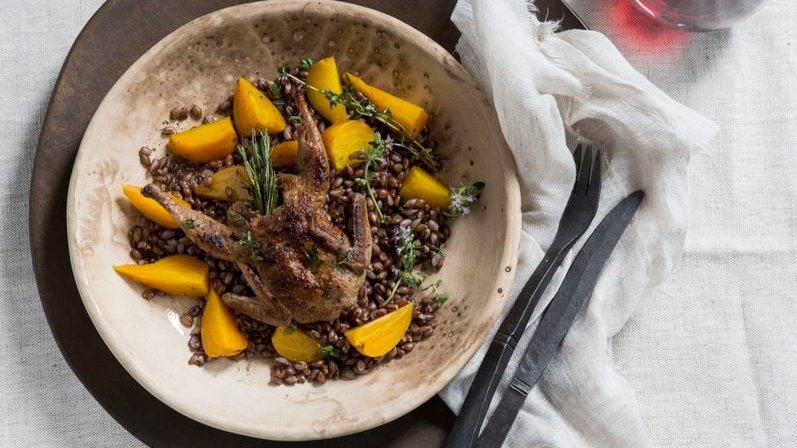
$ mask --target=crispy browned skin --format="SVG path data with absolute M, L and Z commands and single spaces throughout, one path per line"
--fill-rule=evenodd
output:
M 281 175 L 280 180 L 284 203 L 269 216 L 257 216 L 251 222 L 250 227 L 257 241 L 269 241 L 268 247 L 264 252 L 264 262 L 255 264 L 259 273 L 266 281 L 275 297 L 291 311 L 293 319 L 300 324 L 321 320 L 335 320 L 342 310 L 353 306 L 364 280 L 365 267 L 371 262 L 371 237 L 364 197 L 358 193 L 352 196 L 353 216 L 351 227 L 353 244 L 347 235 L 334 225 L 323 207 L 329 187 L 329 175 L 328 160 L 321 136 L 306 103 L 303 93 L 295 93 L 295 98 L 303 124 L 299 139 L 300 145 L 297 161 L 298 175 Z
M 284 327 L 291 319 L 298 323 L 335 320 L 342 311 L 354 305 L 365 278 L 365 269 L 370 262 L 372 242 L 365 198 L 360 194 L 352 195 L 351 239 L 335 225 L 323 208 L 329 186 L 329 170 L 327 156 L 320 133 L 309 110 L 303 92 L 293 92 L 302 120 L 296 175 L 280 174 L 279 181 L 284 203 L 267 216 L 247 214 L 245 208 L 235 203 L 228 213 L 228 221 L 234 217 L 233 230 L 201 213 L 180 206 L 156 186 L 148 185 L 142 192 L 162 204 L 179 223 L 192 218 L 193 225 L 181 225 L 187 236 L 201 248 L 217 258 L 237 262 L 247 282 L 256 294 L 254 299 L 225 293 L 223 300 L 230 307 L 263 322 Z M 246 229 L 259 244 L 260 249 L 255 256 L 250 248 L 243 248 L 237 241 Z
M 212 256 L 227 261 L 236 261 L 237 255 L 241 250 L 240 244 L 235 241 L 231 229 L 227 226 L 202 213 L 176 203 L 170 195 L 154 184 L 149 184 L 142 188 L 142 194 L 155 200 L 164 207 L 179 224 L 181 228 L 192 241 L 201 249 Z
M 254 292 L 256 297 L 250 297 L 227 293 L 222 296 L 222 301 L 228 306 L 260 321 L 275 326 L 286 326 L 290 324 L 291 314 L 289 310 L 283 305 L 274 299 L 271 293 L 266 287 L 256 272 L 247 264 L 241 262 L 236 263 L 243 276 Z

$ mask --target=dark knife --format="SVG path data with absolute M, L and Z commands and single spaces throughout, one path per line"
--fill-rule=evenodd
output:
M 610 255 L 644 198 L 643 191 L 637 191 L 624 199 L 612 209 L 597 227 L 577 255 L 558 291 L 545 311 L 508 388 L 477 442 L 478 447 L 500 448 L 513 424 L 515 419 L 527 396 L 556 352 L 582 306 L 590 296 Z
M 537 17 L 542 21 L 552 21 L 559 20 L 561 29 L 563 30 L 576 29 L 588 29 L 584 22 L 564 0 L 536 0 L 535 5 L 537 12 Z

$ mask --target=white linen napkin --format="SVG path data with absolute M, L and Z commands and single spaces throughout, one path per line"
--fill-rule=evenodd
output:
M 593 294 L 574 322 L 561 347 L 527 400 L 509 436 L 506 447 L 635 447 L 650 446 L 631 386 L 613 369 L 609 341 L 630 318 L 640 301 L 669 274 L 682 249 L 687 221 L 687 171 L 690 153 L 706 145 L 719 129 L 712 122 L 671 99 L 633 69 L 607 38 L 598 32 L 574 30 L 554 34 L 557 24 L 536 20 L 533 3 L 521 0 L 459 0 L 451 18 L 463 35 L 457 46 L 462 61 L 494 103 L 505 137 L 515 159 L 522 192 L 523 230 L 517 276 L 506 312 L 551 243 L 574 181 L 575 171 L 570 150 L 578 136 L 602 147 L 604 172 L 601 206 L 592 227 L 624 196 L 640 188 L 646 192 L 646 199 L 609 260 Z M 488 345 L 484 346 L 450 385 L 440 394 L 452 409 L 458 410 Z M 507 370 L 513 372 L 539 319 L 539 306 Z M 563 277 L 573 256 L 572 250 L 539 305 L 547 305 Z M 495 407 L 511 376 L 507 374 L 491 404 Z

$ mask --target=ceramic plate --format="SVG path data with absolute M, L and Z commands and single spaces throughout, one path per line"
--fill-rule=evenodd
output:
M 439 391 L 454 377 L 481 344 L 500 313 L 515 270 L 520 227 L 519 193 L 514 166 L 493 110 L 466 71 L 436 43 L 400 21 L 369 9 L 338 2 L 301 2 L 280 0 L 248 4 L 225 9 L 192 21 L 157 43 L 118 80 L 98 109 L 85 134 L 72 173 L 67 208 L 70 254 L 77 285 L 92 321 L 117 359 L 148 391 L 179 412 L 210 426 L 237 433 L 276 440 L 306 440 L 338 436 L 372 428 L 409 412 Z M 273 78 L 279 66 L 296 63 L 301 56 L 323 57 L 334 54 L 341 69 L 358 73 L 369 82 L 424 106 L 433 115 L 432 132 L 447 163 L 440 176 L 449 184 L 483 179 L 487 186 L 474 212 L 453 225 L 445 266 L 438 274 L 451 298 L 441 309 L 435 334 L 409 354 L 353 381 L 331 381 L 320 387 L 307 384 L 285 387 L 270 386 L 267 361 L 214 361 L 199 369 L 188 365 L 187 330 L 179 324 L 179 315 L 195 304 L 192 299 L 163 297 L 150 301 L 141 299 L 142 288 L 116 275 L 110 266 L 130 262 L 127 231 L 135 215 L 121 193 L 122 184 L 147 182 L 138 160 L 138 148 L 145 145 L 163 150 L 165 142 L 159 133 L 172 105 L 197 103 L 210 111 L 231 93 L 236 76 Z

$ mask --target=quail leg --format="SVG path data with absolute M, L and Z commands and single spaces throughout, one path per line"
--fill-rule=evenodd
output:
M 355 194 L 352 198 L 352 212 L 351 225 L 352 243 L 351 256 L 348 262 L 348 266 L 357 273 L 363 272 L 370 263 L 372 254 L 372 238 L 365 197 L 361 194 Z
M 271 293 L 260 277 L 251 267 L 244 263 L 238 262 L 237 266 L 240 270 L 246 282 L 255 293 L 256 298 L 227 293 L 222 296 L 222 301 L 228 306 L 238 312 L 246 315 L 266 324 L 277 326 L 287 326 L 290 322 L 291 314 L 287 308 L 274 299 Z
M 145 197 L 152 198 L 165 208 L 170 215 L 176 220 L 189 239 L 201 249 L 214 257 L 227 261 L 236 261 L 240 246 L 232 238 L 232 229 L 202 213 L 181 205 L 174 201 L 172 197 L 154 184 L 148 184 L 142 189 L 142 193 Z

